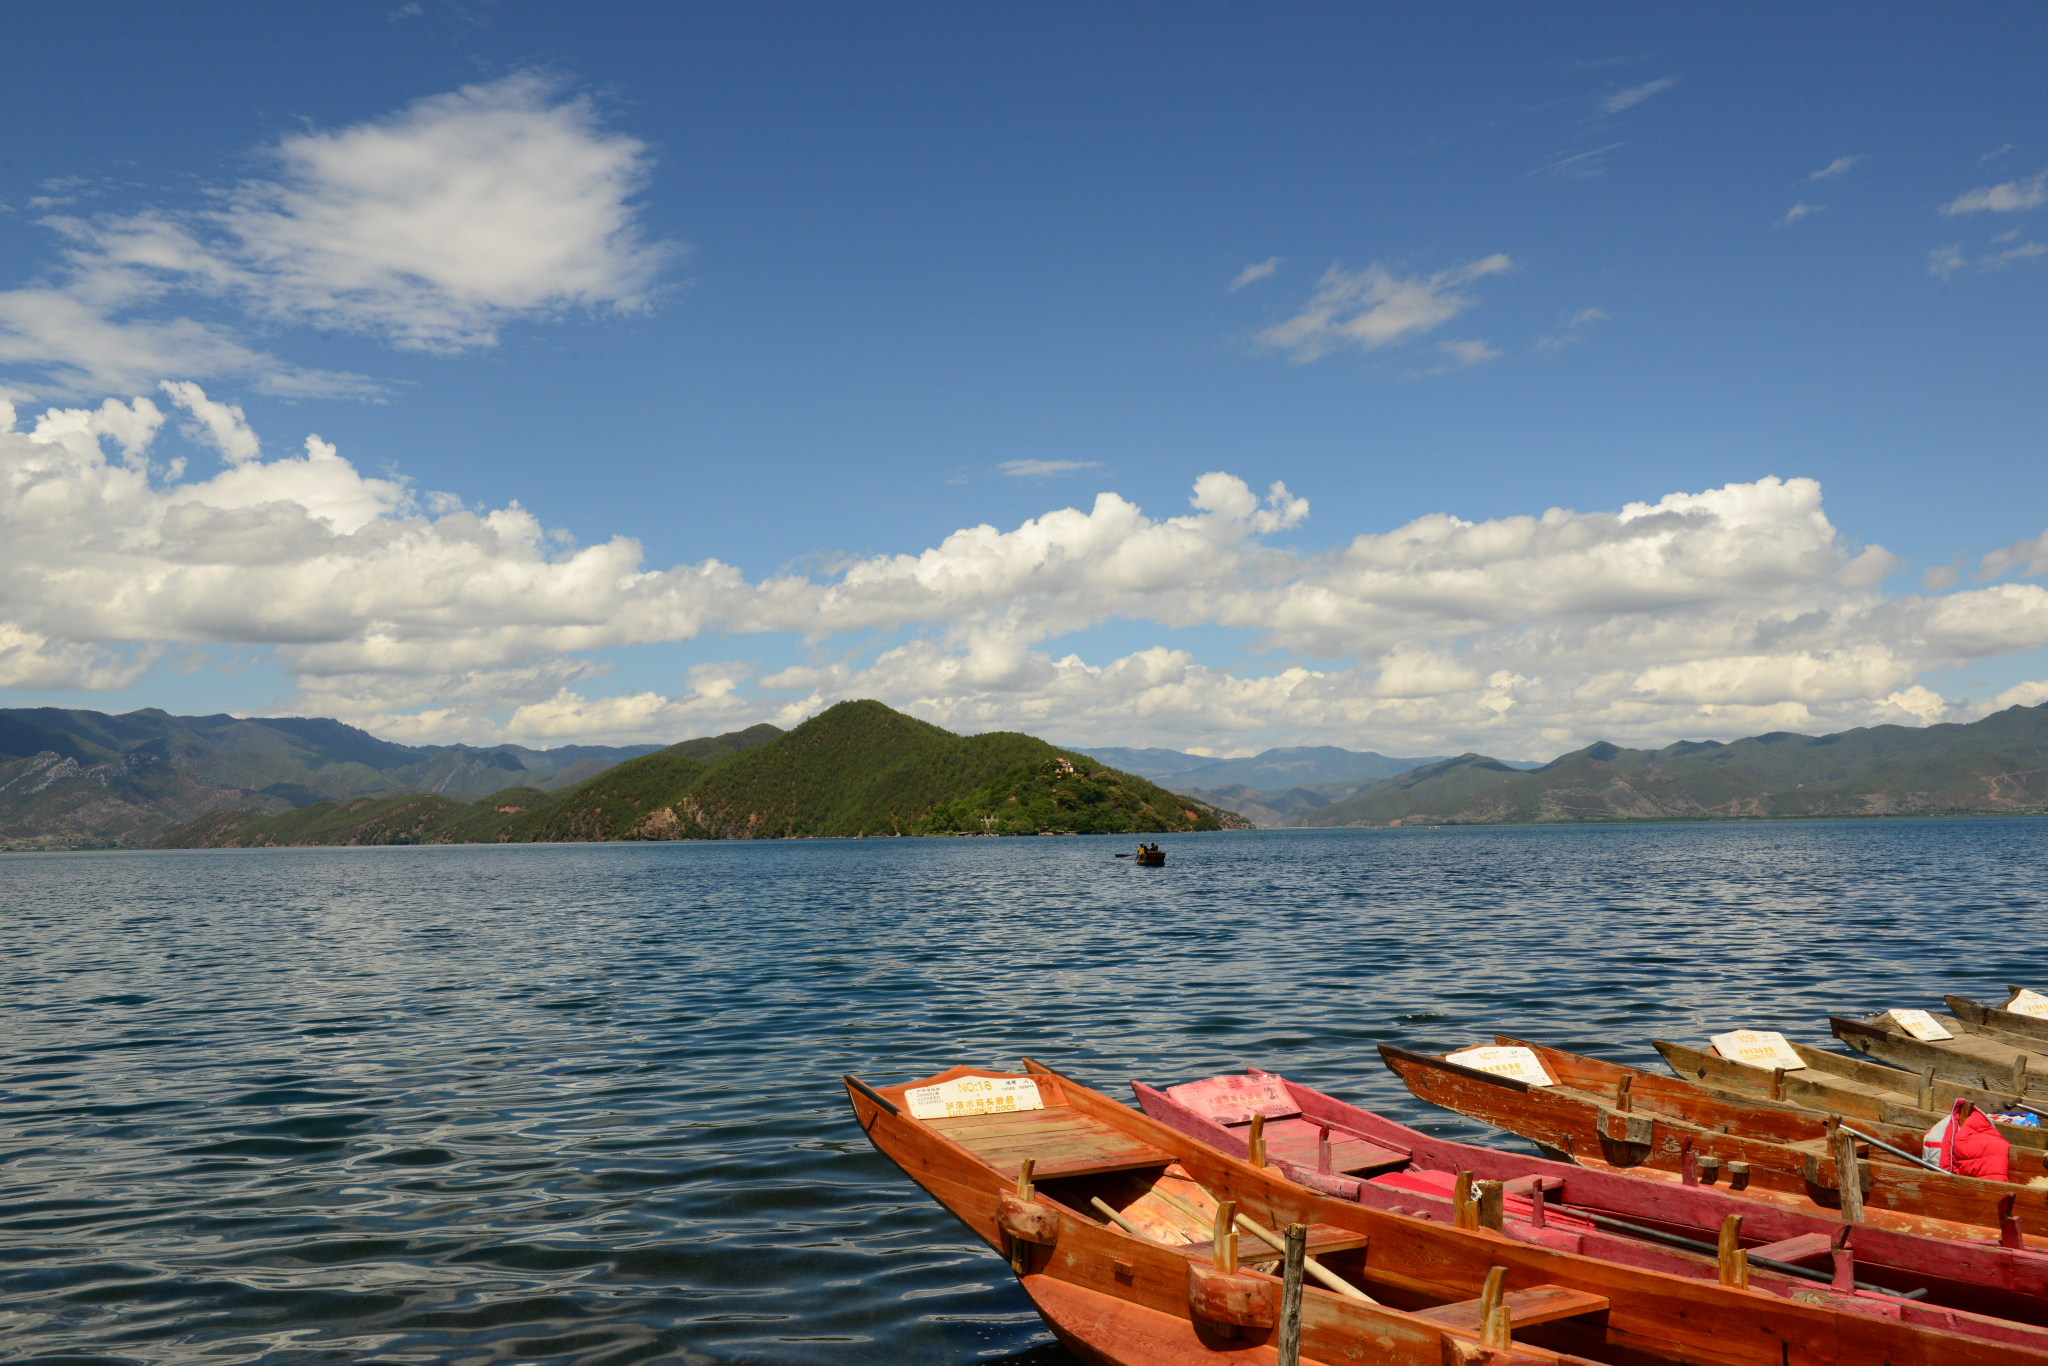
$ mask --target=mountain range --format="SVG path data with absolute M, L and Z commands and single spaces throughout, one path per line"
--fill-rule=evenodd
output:
M 1562 756 L 1528 772 L 1472 752 L 1388 779 L 1293 820 L 1305 827 L 1753 818 L 2048 813 L 2048 706 L 2015 706 L 1975 722 L 1862 728 L 1816 737 L 1781 731 L 1731 742 L 1680 742 L 1655 750 L 1629 749 L 1602 742 Z
M 961 737 L 870 700 L 838 704 L 787 733 L 771 725 L 686 742 L 618 764 L 594 778 L 554 794 L 528 786 L 509 787 L 469 803 L 431 792 L 320 803 L 278 815 L 222 808 L 156 838 L 154 848 L 273 847 L 286 845 L 647 840 L 955 835 L 1134 834 L 1213 830 L 1244 822 L 1031 736 L 1002 732 Z
M 1100 829 L 1122 832 L 1251 825 L 1326 826 L 2048 812 L 2048 707 L 2015 707 L 1970 724 L 1868 727 L 1819 737 L 1780 732 L 1729 742 L 1681 742 L 1651 751 L 1598 743 L 1540 765 L 1469 754 L 1408 760 L 1326 746 L 1276 749 L 1248 758 L 1220 759 L 1164 749 L 1062 750 L 1024 734 L 956 736 L 872 702 L 840 705 L 787 733 L 769 725 L 670 746 L 406 746 L 326 718 L 178 717 L 153 709 L 119 715 L 49 708 L 0 710 L 0 847 L 139 847 L 178 833 L 171 843 L 597 839 Z
M 230 808 L 275 815 L 319 801 L 426 792 L 468 799 L 521 782 L 547 791 L 574 785 L 618 763 L 656 750 L 660 746 L 566 746 L 544 751 L 515 746 L 410 746 L 389 742 L 334 720 L 313 718 L 178 717 L 154 708 L 114 716 L 82 709 L 0 709 L 0 847 L 104 847 L 141 845 L 205 812 Z
M 1224 810 L 1234 811 L 1260 826 L 1280 826 L 1345 799 L 1373 785 L 1445 760 L 1441 757 L 1393 758 L 1371 751 L 1359 752 L 1332 746 L 1273 748 L 1251 757 L 1223 759 L 1164 749 L 1097 748 L 1082 752 Z M 1534 770 L 1541 762 L 1505 761 L 1510 768 Z

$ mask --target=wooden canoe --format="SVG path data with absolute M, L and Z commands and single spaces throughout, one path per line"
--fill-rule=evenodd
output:
M 1989 1114 L 2001 1113 L 2014 1102 L 2012 1097 L 1937 1079 L 1928 1088 L 1939 1111 L 1918 1107 L 1923 1077 L 1881 1064 L 1793 1044 L 1806 1067 L 1771 1071 L 1726 1059 L 1713 1052 L 1666 1041 L 1651 1041 L 1675 1075 L 1702 1087 L 1726 1095 L 1780 1100 L 1820 1113 L 1925 1131 L 1946 1115 L 1956 1099 L 1966 1099 Z M 2039 1162 L 2048 1170 L 2048 1154 L 2026 1151 L 2048 1149 L 2048 1129 L 1999 1122 L 1999 1131 L 2013 1147 L 2014 1170 Z
M 1391 1366 L 1584 1366 L 1823 1366 L 1885 1362 L 1890 1366 L 1980 1366 L 2016 1362 L 2048 1363 L 2048 1353 L 2021 1324 L 1997 1342 L 1905 1319 L 1901 1300 L 1871 1299 L 1868 1313 L 1630 1268 L 1515 1241 L 1491 1229 L 1458 1229 L 1325 1196 L 1225 1155 L 1065 1077 L 1033 1066 L 1042 1109 L 922 1120 L 912 1117 L 908 1091 L 967 1078 L 1005 1080 L 1017 1075 L 958 1066 L 919 1082 L 872 1088 L 849 1076 L 845 1086 L 856 1121 L 877 1148 L 1010 1263 L 1023 1288 L 1057 1338 L 1081 1360 L 1103 1366 L 1192 1366 L 1196 1363 L 1276 1363 L 1281 1281 L 1247 1261 L 1232 1269 L 1229 1242 L 1214 1240 L 1203 1216 L 1222 1200 L 1269 1231 L 1306 1225 L 1311 1251 L 1333 1279 L 1377 1303 L 1311 1285 L 1300 1292 L 1300 1352 L 1304 1363 L 1373 1362 Z M 1477 1317 L 1484 1301 L 1498 1308 L 1493 1327 L 1512 1338 L 1482 1347 Z
M 1752 1284 L 1786 1296 L 1811 1290 L 1810 1280 L 1835 1270 L 1831 1250 L 1843 1231 L 1840 1219 L 1744 1198 L 1719 1184 L 1665 1173 L 1618 1173 L 1468 1145 L 1423 1133 L 1272 1073 L 1254 1069 L 1160 1090 L 1134 1080 L 1132 1088 L 1144 1113 L 1233 1157 L 1249 1160 L 1252 1116 L 1261 1116 L 1259 1139 L 1268 1163 L 1299 1184 L 1359 1203 L 1439 1221 L 1457 1221 L 1452 1199 L 1458 1173 L 1505 1183 L 1501 1230 L 1515 1239 L 1696 1279 L 1714 1279 L 1718 1270 L 1716 1257 L 1670 1246 L 1653 1235 L 1676 1236 L 1711 1249 L 1727 1216 L 1742 1216 L 1741 1242 L 1757 1267 L 1764 1259 L 1806 1267 L 1805 1274 L 1753 1272 Z M 1970 1246 L 1866 1225 L 1854 1229 L 1848 1248 L 1856 1284 L 1926 1296 L 1922 1304 L 2048 1326 L 2048 1254 L 1985 1243 Z M 1541 1224 L 1530 1194 L 1540 1185 L 1546 1202 Z
M 1730 1189 L 1761 1196 L 1770 1192 L 1809 1212 L 1828 1211 L 1840 1217 L 1842 1201 L 1835 1157 L 1812 1143 L 1793 1144 L 1690 1121 L 1651 1111 L 1640 1104 L 1623 1110 L 1601 1095 L 1567 1085 L 1543 1087 L 1466 1068 L 1439 1058 L 1381 1044 L 1382 1059 L 1417 1097 L 1521 1136 L 1570 1161 L 1620 1170 L 1647 1168 L 1676 1172 L 1711 1161 L 1719 1172 L 1730 1172 Z M 1868 1161 L 1860 1151 L 1857 1163 L 1863 1222 L 1907 1232 L 1974 1243 L 1993 1235 L 2020 1237 L 2030 1246 L 2048 1248 L 2048 1193 L 1896 1163 Z M 2006 1209 L 2017 1224 L 2006 1230 Z M 1740 1163 L 1741 1184 L 1731 1172 Z
M 1935 1014 L 1933 1018 L 1958 1032 L 1958 1037 L 1938 1042 L 1921 1041 L 1875 1020 L 1859 1020 L 1830 1016 L 1830 1031 L 1849 1048 L 1889 1064 L 1911 1070 L 1933 1067 L 1938 1078 L 2025 1099 L 2047 1107 L 2048 1054 L 2008 1042 L 1995 1033 L 1971 1032 L 1959 1017 Z
M 1966 1024 L 2018 1040 L 2025 1040 L 2028 1047 L 2037 1048 L 2048 1044 L 2048 1020 L 1977 1002 L 1965 997 L 1946 995 L 1943 999 L 1954 1015 Z M 2015 996 L 2019 988 L 2008 988 Z

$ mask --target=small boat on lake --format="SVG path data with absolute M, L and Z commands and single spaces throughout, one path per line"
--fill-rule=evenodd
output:
M 1985 1243 L 1970 1247 L 1873 1226 L 1848 1227 L 1833 1213 L 1811 1213 L 1730 1192 L 1719 1175 L 1616 1172 L 1479 1147 L 1429 1135 L 1267 1071 L 1252 1069 L 1162 1089 L 1133 1081 L 1133 1092 L 1146 1113 L 1210 1146 L 1329 1195 L 1441 1222 L 1485 1223 L 1518 1240 L 1696 1279 L 1717 1278 L 1720 1231 L 1731 1214 L 1741 1217 L 1738 1241 L 1752 1269 L 1751 1287 L 1797 1297 L 1816 1281 L 1837 1287 L 1839 1252 L 1854 1286 L 1994 1318 L 2048 1326 L 2048 1255 Z M 1501 1196 L 1489 1207 L 1460 1193 L 1461 1182 L 1477 1197 L 1493 1182 Z
M 1502 1037 L 1499 1047 L 1529 1050 L 1553 1080 L 1548 1084 L 1489 1073 L 1440 1058 L 1381 1044 L 1382 1059 L 1417 1097 L 1523 1137 L 1564 1160 L 1619 1171 L 1650 1169 L 1678 1173 L 1731 1172 L 1730 1188 L 1848 1221 L 1967 1243 L 1995 1237 L 2009 1245 L 2048 1249 L 2048 1203 L 2042 1190 L 1964 1176 L 1896 1159 L 1869 1141 L 1871 1125 L 1832 1124 L 1790 1105 L 1727 1100 L 1656 1074 Z
M 1002 1256 L 1058 1340 L 1083 1361 L 1117 1366 L 1370 1361 L 1386 1366 L 1677 1366 L 1681 1363 L 1751 1366 L 1888 1363 L 1892 1366 L 1983 1366 L 2013 1362 L 2048 1363 L 2048 1332 L 1986 1319 L 1982 1336 L 1953 1329 L 1954 1311 L 1817 1286 L 1795 1298 L 1619 1265 L 1513 1239 L 1490 1227 L 1459 1227 L 1332 1197 L 1236 1159 L 1026 1059 L 1027 1075 L 957 1066 L 917 1082 L 879 1087 L 844 1079 L 854 1117 L 876 1147 Z M 1283 1277 L 1266 1269 L 1282 1259 L 1277 1245 L 1293 1245 Z M 1731 1252 L 1731 1275 L 1747 1262 Z
M 1148 845 L 1141 843 L 1138 847 L 1135 861 L 1141 866 L 1156 867 L 1165 866 L 1166 856 L 1156 843 Z

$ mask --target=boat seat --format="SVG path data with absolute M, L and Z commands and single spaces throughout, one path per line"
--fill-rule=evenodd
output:
M 1833 1240 L 1828 1234 L 1815 1232 L 1804 1234 L 1750 1248 L 1747 1254 L 1753 1258 L 1762 1258 L 1790 1264 L 1797 1264 L 1832 1258 Z
M 1553 1285 L 1540 1285 L 1505 1294 L 1500 1302 L 1508 1309 L 1511 1332 L 1550 1321 L 1607 1311 L 1611 1303 L 1607 1297 Z M 1476 1298 L 1416 1311 L 1416 1316 L 1448 1328 L 1475 1334 L 1480 1331 L 1480 1300 Z
M 1227 1074 L 1166 1089 L 1167 1097 L 1199 1115 L 1242 1136 L 1255 1116 L 1265 1116 L 1263 1135 L 1269 1159 L 1280 1159 L 1311 1171 L 1319 1170 L 1319 1123 L 1307 1119 L 1279 1076 L 1267 1073 Z M 1409 1161 L 1408 1153 L 1372 1142 L 1334 1126 L 1331 1130 L 1331 1172 L 1355 1175 L 1399 1167 Z
M 1267 1120 L 1262 1130 L 1268 1159 L 1283 1160 L 1311 1171 L 1318 1171 L 1320 1123 L 1296 1115 Z M 1408 1153 L 1374 1143 L 1333 1126 L 1330 1131 L 1331 1171 L 1338 1174 L 1363 1175 L 1405 1166 L 1411 1160 Z M 1249 1126 L 1247 1122 L 1225 1126 L 1242 1136 Z
M 1308 1227 L 1307 1255 L 1319 1259 L 1330 1254 L 1365 1247 L 1369 1244 L 1370 1234 L 1323 1224 L 1313 1224 Z M 1284 1254 L 1255 1236 L 1241 1231 L 1238 1240 L 1238 1256 L 1240 1263 L 1246 1265 L 1281 1261 Z M 1199 1259 L 1211 1259 L 1213 1243 L 1206 1241 L 1192 1243 L 1179 1250 Z
M 919 1121 L 1006 1176 L 1014 1178 L 1026 1158 L 1034 1161 L 1034 1180 L 1164 1166 L 1174 1161 L 1174 1155 L 1134 1138 L 1104 1122 L 1064 1105 L 1049 1105 L 1042 1109 Z

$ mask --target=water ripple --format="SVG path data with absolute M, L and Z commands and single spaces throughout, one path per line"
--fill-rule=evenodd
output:
M 1099 839 L 303 850 L 6 856 L 0 975 L 9 1014 L 0 1059 L 0 1360 L 84 1363 L 829 1363 L 970 1362 L 1065 1366 L 1002 1264 L 866 1145 L 838 1096 L 839 1073 L 898 1081 L 963 1061 L 1012 1066 L 1027 1052 L 1120 1095 L 1129 1076 L 1172 1081 L 1258 1062 L 1446 1135 L 1484 1136 L 1466 1121 L 1418 1106 L 1375 1062 L 1379 1040 L 1438 1050 L 1517 1031 L 1626 1061 L 1655 1063 L 1646 1040 L 1745 1025 L 1819 1038 L 1827 1011 L 1878 1009 L 2028 980 L 2047 824 L 1998 820 L 1260 834 L 1181 838 L 1166 870 L 1136 870 Z

